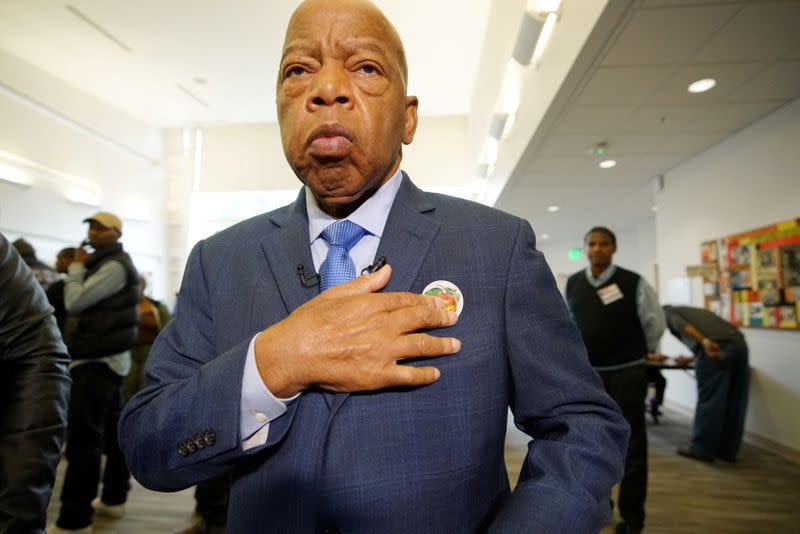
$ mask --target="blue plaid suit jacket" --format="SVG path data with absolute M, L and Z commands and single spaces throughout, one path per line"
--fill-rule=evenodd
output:
M 405 175 L 376 255 L 386 256 L 394 271 L 386 291 L 421 292 L 430 281 L 445 279 L 460 287 L 466 303 L 457 325 L 436 334 L 457 336 L 463 343 L 459 354 L 406 364 L 438 366 L 442 377 L 429 387 L 354 394 L 332 394 L 313 390 L 302 393 L 285 414 L 271 423 L 266 445 L 243 452 L 239 434 L 240 389 L 245 358 L 252 335 L 283 318 L 319 291 L 299 284 L 296 265 L 312 265 L 303 190 L 295 203 L 236 225 L 198 244 L 189 257 L 174 319 L 156 340 L 147 365 L 148 386 L 127 404 L 120 425 L 120 440 L 133 475 L 146 486 L 161 491 L 178 490 L 228 471 L 233 475 L 228 528 L 229 533 L 330 531 L 375 533 L 472 532 L 596 532 L 608 521 L 608 493 L 622 472 L 629 428 L 588 363 L 586 351 L 527 222 L 488 207 L 442 195 L 423 193 Z M 532 437 L 516 490 L 510 493 L 503 455 L 508 406 L 518 426 Z M 183 456 L 178 445 L 211 430 L 214 442 Z

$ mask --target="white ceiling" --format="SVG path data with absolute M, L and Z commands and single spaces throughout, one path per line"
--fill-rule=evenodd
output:
M 623 231 L 652 216 L 651 180 L 721 141 L 800 95 L 800 0 L 610 0 L 534 135 L 521 141 L 524 149 L 496 205 L 531 220 L 538 234 L 549 234 L 552 241 L 579 241 L 586 228 L 603 222 Z M 0 0 L 0 48 L 153 126 L 275 121 L 274 80 L 286 22 L 299 0 L 135 0 Z M 475 111 L 472 100 L 490 11 L 491 0 L 374 0 L 397 27 L 406 45 L 410 71 L 410 91 L 420 97 L 422 115 L 469 115 Z M 609 156 L 620 162 L 616 168 L 602 171 L 585 149 L 601 140 L 609 143 Z M 710 75 L 719 85 L 707 93 L 692 96 L 685 90 L 691 81 Z M 570 12 L 567 8 L 555 30 L 566 28 Z M 585 0 L 563 0 L 575 12 Z M 493 76 L 483 76 L 480 84 L 500 84 Z M 547 205 L 560 205 L 559 213 L 546 212 Z M 522 95 L 533 103 L 542 94 Z M 568 36 L 580 44 L 586 35 Z M 525 1 L 514 0 L 521 14 Z
M 570 73 L 576 84 L 565 83 L 541 128 L 535 133 L 497 202 L 497 206 L 530 219 L 539 234 L 547 233 L 553 241 L 572 240 L 579 243 L 587 228 L 600 223 L 627 230 L 653 215 L 652 179 L 716 144 L 800 95 L 800 2 L 796 0 L 634 0 L 618 19 L 601 19 L 593 33 L 605 37 L 592 40 L 581 53 L 588 70 Z M 597 166 L 599 158 L 587 154 L 587 148 L 604 140 L 609 146 L 607 157 L 618 161 L 617 167 L 605 171 Z M 717 79 L 717 86 L 705 94 L 691 94 L 686 91 L 690 83 L 705 76 Z M 562 207 L 558 213 L 546 212 L 549 204 Z
M 300 0 L 237 0 L 233 2 L 218 0 L 0 0 L 0 48 L 60 78 L 144 122 L 157 126 L 182 126 L 190 124 L 258 122 L 275 121 L 275 79 L 286 23 Z M 466 115 L 470 113 L 472 95 L 490 0 L 375 0 L 377 4 L 395 24 L 406 45 L 410 72 L 409 90 L 420 97 L 421 115 Z

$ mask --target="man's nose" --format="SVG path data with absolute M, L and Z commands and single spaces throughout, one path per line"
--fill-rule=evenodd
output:
M 316 74 L 309 99 L 309 105 L 311 109 L 315 109 L 326 106 L 332 106 L 337 104 L 348 106 L 352 104 L 352 95 L 349 77 L 341 65 L 331 64 L 327 64 Z

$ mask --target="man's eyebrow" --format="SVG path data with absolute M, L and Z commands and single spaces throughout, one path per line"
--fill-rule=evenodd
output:
M 345 43 L 346 47 L 351 50 L 366 50 L 371 51 L 380 55 L 386 56 L 387 52 L 386 48 L 375 42 L 371 40 L 350 40 Z
M 281 58 L 281 62 L 288 56 L 292 54 L 298 54 L 300 55 L 313 53 L 314 51 L 318 49 L 318 45 L 311 43 L 298 43 L 294 44 L 289 44 L 283 51 Z

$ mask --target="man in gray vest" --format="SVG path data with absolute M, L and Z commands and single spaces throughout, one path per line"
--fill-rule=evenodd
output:
M 118 241 L 122 234 L 122 221 L 110 212 L 99 212 L 83 221 L 89 223 L 88 239 L 76 249 L 73 263 L 69 267 L 64 290 L 64 302 L 67 313 L 63 334 L 72 358 L 70 366 L 73 383 L 68 422 L 69 434 L 65 456 L 69 462 L 61 495 L 62 505 L 56 527 L 49 532 L 90 532 L 93 512 L 118 518 L 124 514 L 124 506 L 130 486 L 128 470 L 119 448 L 116 429 L 122 406 L 122 378 L 129 373 L 131 363 L 130 350 L 136 342 L 138 330 L 138 274 L 129 256 Z M 103 451 L 107 457 L 101 497 L 96 499 Z M 95 250 L 90 255 L 85 248 L 88 244 Z
M 644 527 L 647 480 L 647 439 L 645 423 L 645 402 L 648 380 L 644 362 L 647 354 L 654 352 L 665 328 L 665 320 L 654 290 L 642 276 L 612 264 L 612 258 L 616 250 L 616 235 L 607 227 L 594 227 L 585 236 L 584 241 L 590 264 L 587 268 L 572 275 L 568 280 L 566 288 L 567 304 L 584 340 L 592 367 L 599 373 L 607 392 L 619 405 L 631 428 L 624 473 L 619 492 L 619 508 L 623 522 L 617 525 L 616 534 L 639 533 Z

